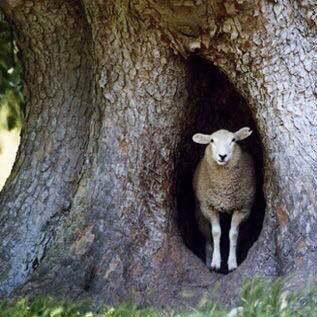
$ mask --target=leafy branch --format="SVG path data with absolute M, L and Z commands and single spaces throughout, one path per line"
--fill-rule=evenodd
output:
M 23 114 L 22 108 L 24 103 L 23 88 L 23 81 L 22 76 L 23 72 L 21 64 L 18 58 L 18 48 L 13 39 L 13 34 L 12 29 L 2 12 L 0 12 L 0 109 L 6 106 L 7 110 L 6 113 L 5 128 L 10 130 L 22 124 Z

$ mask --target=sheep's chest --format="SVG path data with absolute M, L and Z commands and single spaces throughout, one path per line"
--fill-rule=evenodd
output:
M 241 205 L 242 207 L 242 202 L 240 202 L 241 199 L 238 192 L 233 188 L 236 186 L 222 186 L 219 184 L 217 184 L 217 187 L 213 187 L 208 189 L 208 205 L 210 205 L 219 211 L 224 212 L 230 212 Z
M 217 210 L 221 212 L 225 212 L 230 213 L 235 209 L 243 207 L 246 203 L 246 196 L 242 192 L 245 187 L 244 183 L 246 180 L 239 177 L 233 177 L 230 174 L 230 182 L 229 179 L 229 175 L 223 175 L 223 176 L 211 181 L 207 190 L 208 193 L 207 198 L 208 202 L 207 203 Z

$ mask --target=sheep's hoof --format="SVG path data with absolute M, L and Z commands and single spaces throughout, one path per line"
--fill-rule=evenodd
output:
M 232 263 L 228 262 L 228 271 L 230 272 L 234 271 L 237 267 L 237 263 Z
M 220 261 L 219 263 L 216 263 L 212 262 L 210 266 L 210 270 L 215 271 L 216 271 L 220 270 L 221 266 L 221 265 Z

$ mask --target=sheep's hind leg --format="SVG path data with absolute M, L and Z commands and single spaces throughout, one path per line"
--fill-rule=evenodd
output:
M 228 260 L 227 265 L 228 263 L 228 270 L 231 271 L 236 269 L 237 267 L 237 261 L 236 256 L 237 250 L 237 246 L 238 230 L 239 226 L 244 219 L 248 216 L 249 212 L 244 210 L 235 211 L 232 216 L 231 225 L 229 233 L 230 247 Z
M 211 269 L 218 270 L 220 269 L 221 265 L 220 243 L 221 231 L 221 229 L 219 221 L 219 215 L 220 214 L 216 213 L 210 217 L 211 226 L 212 228 L 211 233 L 212 231 L 213 245 L 213 249 L 211 265 Z
M 208 240 L 206 240 L 205 245 L 205 260 L 206 258 L 205 262 L 207 266 L 210 270 L 211 267 L 212 255 L 212 246 L 210 241 Z

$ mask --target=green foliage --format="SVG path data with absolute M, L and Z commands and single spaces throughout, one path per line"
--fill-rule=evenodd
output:
M 10 304 L 7 302 L 0 304 L 0 317 L 76 317 L 145 317 L 149 316 L 153 317 L 160 316 L 159 314 L 154 312 L 154 310 L 138 309 L 130 305 L 122 305 L 115 308 L 111 307 L 102 309 L 104 310 L 100 313 L 92 313 L 83 305 L 77 305 L 66 303 L 61 303 L 49 298 L 39 298 L 29 302 L 25 299 L 21 299 L 14 304 Z
M 20 300 L 13 305 L 6 303 L 2 303 L 0 306 L 0 316 L 3 317 L 73 317 L 84 316 L 89 317 L 89 315 L 85 314 L 80 306 L 71 304 L 65 304 L 59 303 L 49 298 L 39 298 L 30 303 L 27 300 L 23 299 Z
M 181 313 L 165 312 L 159 312 L 152 309 L 138 309 L 131 305 L 123 305 L 116 307 L 112 307 L 104 308 L 101 312 L 97 313 L 90 312 L 83 306 L 61 303 L 48 298 L 40 298 L 30 302 L 24 299 L 12 304 L 4 303 L 0 305 L 0 317 L 102 317 L 157 317 L 161 316 L 172 317 L 267 317 L 313 317 L 317 316 L 317 290 L 311 291 L 301 295 L 291 294 L 283 290 L 281 282 L 277 282 L 271 283 L 258 280 L 254 280 L 245 285 L 241 294 L 241 301 L 238 307 L 231 309 L 210 304 L 209 306 L 198 310 L 192 308 L 192 312 Z
M 9 24 L 5 19 L 3 14 L 0 11 L 0 107 L 7 107 L 9 110 L 7 117 L 6 128 L 10 130 L 21 124 L 23 116 L 21 109 L 24 102 L 23 91 L 22 68 L 17 56 L 18 49 L 13 39 L 12 31 Z

